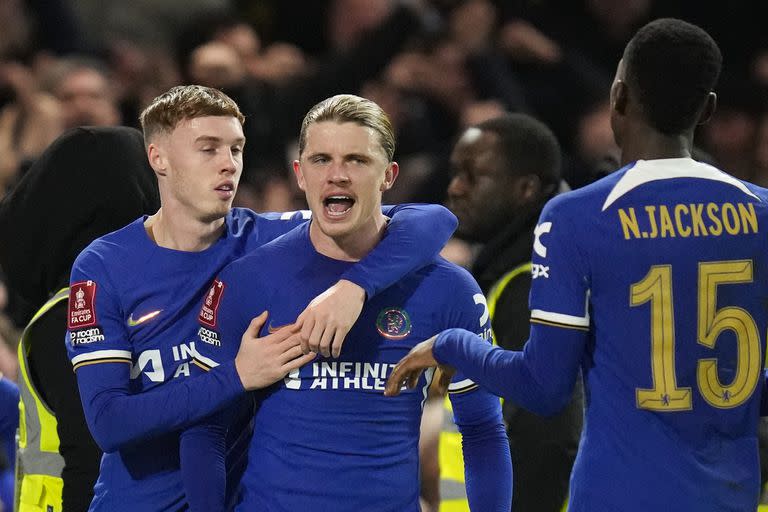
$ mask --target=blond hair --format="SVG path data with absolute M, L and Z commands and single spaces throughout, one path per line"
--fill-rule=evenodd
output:
M 139 118 L 146 142 L 159 133 L 171 133 L 182 120 L 208 116 L 231 116 L 237 118 L 241 125 L 244 123 L 244 117 L 235 101 L 218 89 L 197 85 L 186 85 L 174 87 L 157 97 L 144 109 Z
M 347 94 L 342 94 L 331 97 L 317 104 L 309 110 L 302 122 L 299 140 L 299 156 L 303 153 L 306 146 L 307 129 L 311 124 L 326 121 L 334 121 L 338 123 L 350 122 L 373 129 L 378 135 L 380 144 L 390 163 L 393 159 L 395 148 L 395 134 L 391 123 L 388 117 L 381 107 L 372 101 L 358 96 Z

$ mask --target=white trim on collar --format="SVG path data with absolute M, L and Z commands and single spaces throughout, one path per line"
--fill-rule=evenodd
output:
M 757 196 L 746 187 L 743 182 L 712 166 L 687 158 L 672 158 L 673 159 L 638 160 L 615 185 L 607 197 L 601 211 L 604 211 L 613 203 L 626 193 L 639 186 L 652 181 L 677 178 L 698 178 L 719 181 L 734 186 L 746 194 L 760 200 Z

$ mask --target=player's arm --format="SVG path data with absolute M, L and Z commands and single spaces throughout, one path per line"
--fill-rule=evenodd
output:
M 216 370 L 200 377 L 174 380 L 145 392 L 132 394 L 129 388 L 131 363 L 127 360 L 123 362 L 100 362 L 76 368 L 79 387 L 88 426 L 100 448 L 106 452 L 113 452 L 144 439 L 179 429 L 196 422 L 222 407 L 245 391 L 236 371 L 234 362 L 219 366 Z
M 370 298 L 393 284 L 409 273 L 431 262 L 454 232 L 457 222 L 455 215 L 440 205 L 408 204 L 383 207 L 382 212 L 391 218 L 383 239 L 365 258 L 345 272 L 340 281 L 312 301 L 296 320 L 302 331 L 302 346 L 305 352 L 313 351 L 326 356 L 338 357 L 345 337 L 359 316 L 366 297 Z
M 412 382 L 414 372 L 435 362 L 460 369 L 466 376 L 498 395 L 508 397 L 520 406 L 542 415 L 553 415 L 568 403 L 584 352 L 590 326 L 588 303 L 590 280 L 587 259 L 582 253 L 567 216 L 556 214 L 559 201 L 553 200 L 544 210 L 537 229 L 532 261 L 538 277 L 533 280 L 531 291 L 531 328 L 530 337 L 522 351 L 506 351 L 501 348 L 475 344 L 471 333 L 458 329 L 449 330 L 413 349 L 392 373 L 387 393 L 396 394 L 397 384 L 405 381 Z
M 223 413 L 219 412 L 205 419 L 200 423 L 184 430 L 180 437 L 180 468 L 186 496 L 190 512 L 217 510 L 223 510 L 226 499 L 226 467 L 225 460 L 226 450 L 227 418 Z
M 384 206 L 381 211 L 391 218 L 381 242 L 362 260 L 341 277 L 360 286 L 370 298 L 395 283 L 411 272 L 431 263 L 454 233 L 458 222 L 455 216 L 443 206 L 431 204 L 405 204 L 393 206 Z
M 437 336 L 433 349 L 434 359 L 439 364 L 461 369 L 465 376 L 497 395 L 510 399 L 521 406 L 535 413 L 546 416 L 556 414 L 568 403 L 577 378 L 581 358 L 587 338 L 587 332 L 539 324 L 532 324 L 530 337 L 522 351 L 507 351 L 499 347 L 474 343 L 474 333 L 460 329 L 450 329 Z
M 512 501 L 512 468 L 509 444 L 507 438 L 499 399 L 488 391 L 479 387 L 462 394 L 450 393 L 455 422 L 462 437 L 462 447 L 465 469 L 466 491 L 471 511 L 489 511 L 508 512 Z M 484 343 L 478 338 L 477 342 Z
M 190 512 L 203 512 L 223 510 L 237 488 L 239 477 L 247 457 L 247 441 L 252 433 L 251 420 L 253 416 L 253 399 L 249 394 L 238 399 L 234 403 L 206 418 L 199 423 L 184 430 L 180 436 L 180 470 Z M 243 452 L 240 456 L 241 464 L 232 464 L 232 460 L 227 460 L 227 454 L 232 450 Z M 239 440 L 234 446 L 227 444 L 233 439 Z
M 463 372 L 456 372 L 447 388 L 452 405 L 454 420 L 462 437 L 462 450 L 464 459 L 466 491 L 471 511 L 509 511 L 512 498 L 512 468 L 509 447 L 499 399 L 484 388 L 478 386 L 473 379 Z M 452 290 L 451 297 L 441 310 L 451 313 L 445 325 L 463 326 L 471 337 L 467 339 L 470 344 L 487 347 L 491 346 L 491 323 L 486 301 L 478 286 L 468 273 L 462 272 L 463 282 L 448 284 Z

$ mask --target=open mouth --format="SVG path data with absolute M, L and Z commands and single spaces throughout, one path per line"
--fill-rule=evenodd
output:
M 215 190 L 221 199 L 225 199 L 227 200 L 231 199 L 234 195 L 235 187 L 233 183 L 224 183 L 215 188 Z
M 351 209 L 355 202 L 351 197 L 343 195 L 336 195 L 325 198 L 323 202 L 325 209 L 329 216 L 341 216 L 347 213 Z

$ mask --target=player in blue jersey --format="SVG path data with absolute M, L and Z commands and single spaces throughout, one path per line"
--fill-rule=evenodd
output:
M 316 347 L 338 344 L 359 314 L 365 295 L 372 297 L 402 276 L 430 261 L 453 230 L 455 220 L 440 207 L 403 207 L 394 210 L 391 234 L 382 244 L 388 246 L 346 271 L 305 311 L 296 331 L 284 331 L 255 342 L 246 335 L 236 358 L 203 375 L 190 378 L 192 360 L 214 367 L 213 361 L 197 357 L 200 344 L 218 348 L 220 340 L 195 324 L 200 301 L 214 277 L 226 264 L 306 221 L 303 215 L 258 214 L 231 206 L 242 169 L 243 117 L 234 101 L 217 90 L 196 86 L 177 87 L 156 98 L 141 116 L 149 160 L 159 179 L 161 210 L 95 241 L 78 256 L 71 274 L 67 345 L 76 373 L 89 429 L 105 453 L 90 510 L 174 511 L 196 506 L 182 479 L 185 446 L 191 444 L 181 431 L 238 398 L 247 390 L 267 386 L 312 357 L 303 355 L 300 344 Z M 229 431 L 231 448 L 244 431 L 237 419 L 250 420 L 250 414 L 236 417 Z M 209 314 L 217 315 L 214 304 Z M 400 258 L 388 257 L 396 251 Z
M 235 510 L 289 511 L 294 510 L 408 512 L 419 511 L 418 443 L 421 409 L 433 374 L 419 380 L 418 388 L 393 401 L 383 396 L 385 380 L 396 362 L 420 341 L 447 327 L 462 327 L 472 332 L 474 344 L 489 345 L 490 323 L 485 299 L 469 273 L 439 258 L 426 267 L 412 273 L 367 302 L 342 351 L 323 350 L 312 363 L 295 370 L 259 400 L 243 484 L 243 497 Z M 338 95 L 318 104 L 305 116 L 299 141 L 299 160 L 294 163 L 294 172 L 312 210 L 312 221 L 226 267 L 209 292 L 218 306 L 216 318 L 210 322 L 202 318 L 209 306 L 203 305 L 200 324 L 221 341 L 221 347 L 204 346 L 208 353 L 234 357 L 241 332 L 249 325 L 253 311 L 270 310 L 270 319 L 261 334 L 287 328 L 315 296 L 337 280 L 389 236 L 386 217 L 380 211 L 382 193 L 391 187 L 399 171 L 394 160 L 394 136 L 387 116 L 374 102 L 353 95 Z M 511 465 L 498 398 L 457 374 L 449 386 L 457 424 L 463 435 L 469 504 L 476 511 L 508 511 L 511 503 Z
M 531 336 L 521 353 L 472 344 L 471 334 L 450 330 L 419 346 L 399 364 L 388 383 L 387 393 L 395 396 L 404 380 L 413 384 L 422 369 L 438 363 L 454 367 L 491 390 L 541 414 L 551 414 L 564 406 L 580 368 L 586 388 L 586 414 L 580 447 L 571 477 L 569 511 L 755 511 L 760 493 L 757 436 L 768 300 L 768 208 L 766 191 L 690 158 L 694 128 L 709 117 L 715 106 L 714 88 L 720 71 L 722 54 L 704 30 L 679 20 L 661 19 L 642 27 L 627 45 L 611 90 L 612 125 L 625 167 L 588 187 L 555 198 L 546 205 L 535 232 L 533 260 L 535 278 L 531 289 Z

